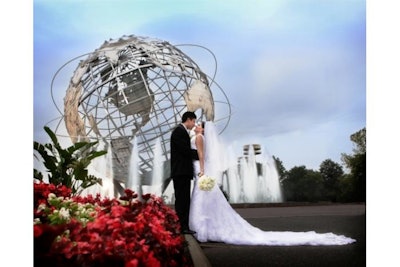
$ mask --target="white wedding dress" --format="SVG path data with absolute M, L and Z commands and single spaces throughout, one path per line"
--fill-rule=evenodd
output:
M 343 245 L 355 242 L 356 240 L 342 235 L 338 235 L 331 233 L 317 233 L 314 231 L 303 232 L 277 231 L 264 231 L 253 226 L 244 219 L 232 208 L 217 184 L 213 188 L 211 191 L 204 191 L 199 188 L 197 183 L 199 177 L 195 177 L 194 187 L 192 193 L 189 220 L 189 225 L 190 229 L 196 232 L 195 237 L 200 242 L 212 241 L 238 245 L 255 245 L 284 246 L 307 245 Z M 211 172 L 215 172 L 213 165 L 218 157 L 214 158 L 208 157 L 210 146 L 214 148 L 218 137 L 212 122 L 207 122 L 205 126 L 205 153 L 206 157 L 205 164 L 205 174 L 211 177 Z M 199 161 L 194 161 L 195 173 L 199 173 Z M 197 149 L 193 137 L 191 140 L 192 148 Z M 216 139 L 211 141 L 208 138 Z

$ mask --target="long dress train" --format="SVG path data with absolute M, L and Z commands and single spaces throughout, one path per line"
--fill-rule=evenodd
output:
M 196 176 L 192 193 L 189 220 L 190 229 L 196 231 L 195 237 L 198 241 L 203 242 L 211 241 L 218 242 L 223 242 L 228 244 L 245 245 L 275 245 L 284 246 L 307 245 L 343 245 L 355 242 L 357 240 L 341 235 L 337 235 L 333 233 L 317 233 L 314 231 L 301 232 L 281 231 L 265 231 L 253 226 L 243 218 L 232 208 L 217 184 L 213 188 L 211 191 L 203 191 L 198 186 L 198 178 Z M 207 130 L 213 126 L 211 122 L 207 122 L 205 128 L 205 154 L 207 155 L 208 142 L 207 138 L 212 138 L 215 133 L 211 134 Z M 210 175 L 208 171 L 212 169 L 206 159 L 205 168 L 205 174 Z M 194 160 L 195 173 L 199 173 L 199 162 Z M 192 138 L 192 147 L 196 149 L 194 138 Z

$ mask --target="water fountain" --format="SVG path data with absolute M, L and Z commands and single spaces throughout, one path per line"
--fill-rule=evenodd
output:
M 221 165 L 225 167 L 225 171 L 220 172 L 221 176 L 216 178 L 223 191 L 228 195 L 230 203 L 275 203 L 283 201 L 278 172 L 273 158 L 268 155 L 261 156 L 261 150 L 259 145 L 245 145 L 244 154 L 238 157 L 234 155 L 233 150 L 231 146 L 227 146 L 227 152 L 219 151 L 226 157 L 220 157 Z M 132 145 L 132 151 L 129 166 L 129 177 L 125 186 L 140 194 L 145 193 L 151 193 L 159 196 L 163 196 L 168 205 L 174 203 L 172 184 L 163 193 L 161 189 L 163 181 L 164 173 L 160 140 L 156 141 L 153 150 L 154 155 L 153 168 L 151 175 L 152 179 L 150 185 L 145 185 L 141 184 L 140 175 L 138 167 L 139 157 L 136 138 L 134 138 Z M 86 193 L 96 194 L 98 191 L 103 196 L 111 196 L 114 194 L 112 180 L 112 167 L 111 152 L 108 148 L 108 154 L 104 157 L 100 157 L 94 161 L 95 168 L 91 168 L 93 174 L 99 177 L 103 177 L 103 187 L 95 186 L 91 187 Z M 255 151 L 254 147 L 258 148 Z
M 102 179 L 102 185 L 97 184 L 90 187 L 84 190 L 81 195 L 88 195 L 90 194 L 94 196 L 98 193 L 103 197 L 107 197 L 111 198 L 114 197 L 114 186 L 113 179 L 114 175 L 113 170 L 112 156 L 111 145 L 102 142 L 102 150 L 107 150 L 107 154 L 103 156 L 93 159 L 92 163 L 88 167 L 88 173 Z
M 212 151 L 209 160 L 217 164 L 212 164 L 214 167 L 208 175 L 215 177 L 218 184 L 228 197 L 229 203 L 274 203 L 283 201 L 278 172 L 273 158 L 266 153 L 262 153 L 261 146 L 257 144 L 247 145 L 243 145 L 243 154 L 238 156 L 233 151 L 233 147 L 222 143 L 214 126 L 214 130 L 208 132 L 209 136 L 215 136 L 214 140 L 207 142 L 207 149 Z M 128 165 L 129 173 L 125 188 L 129 188 L 138 193 L 139 196 L 144 193 L 150 193 L 164 198 L 167 204 L 174 204 L 173 185 L 171 182 L 165 191 L 162 190 L 163 183 L 168 175 L 166 167 L 169 163 L 162 150 L 161 139 L 156 139 L 151 149 L 152 154 L 151 171 L 143 175 L 140 171 L 139 165 L 140 159 L 136 136 L 134 138 L 131 147 L 130 160 Z M 113 160 L 111 146 L 105 143 L 103 150 L 107 149 L 108 153 L 103 157 L 96 158 L 90 169 L 92 174 L 103 179 L 103 187 L 97 185 L 86 190 L 86 193 L 94 194 L 99 193 L 103 196 L 107 196 L 111 197 L 115 194 L 113 190 Z
M 151 185 L 151 193 L 156 194 L 154 195 L 160 196 L 162 195 L 162 191 L 163 177 L 164 177 L 163 172 L 163 163 L 162 154 L 163 156 L 162 150 L 161 143 L 159 138 L 157 138 L 153 151 L 153 167 Z
M 261 150 L 259 145 L 244 145 L 244 155 L 237 158 L 231 156 L 227 156 L 230 162 L 223 176 L 222 190 L 226 192 L 229 197 L 229 203 L 265 203 L 282 202 L 283 200 L 279 179 L 279 175 L 275 165 L 274 159 L 268 155 L 261 156 Z M 226 155 L 232 155 L 232 152 L 224 153 Z M 230 147 L 228 151 L 231 151 Z
M 141 184 L 139 178 L 140 178 L 139 169 L 138 162 L 139 164 L 139 155 L 137 143 L 137 139 L 135 136 L 133 139 L 131 156 L 130 157 L 129 169 L 128 174 L 128 178 L 126 184 L 126 188 L 128 188 L 136 192 L 142 192 Z

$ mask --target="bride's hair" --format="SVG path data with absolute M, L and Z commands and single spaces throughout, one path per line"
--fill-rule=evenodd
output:
M 203 130 L 204 130 L 205 126 L 205 121 L 201 121 L 199 122 L 195 125 L 200 126 L 200 124 Z

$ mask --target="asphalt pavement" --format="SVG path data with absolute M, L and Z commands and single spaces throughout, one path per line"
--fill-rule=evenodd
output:
M 187 236 L 190 247 L 192 257 L 195 267 L 205 266 L 222 267 L 256 267 L 260 266 L 277 267 L 332 267 L 357 267 L 366 266 L 366 207 L 364 203 L 358 204 L 291 204 L 287 203 L 278 205 L 233 205 L 236 211 L 251 224 L 263 230 L 270 231 L 314 231 L 322 233 L 331 232 L 347 236 L 356 239 L 355 243 L 339 246 L 254 246 L 230 245 L 222 243 L 211 242 L 199 243 L 192 237 Z

